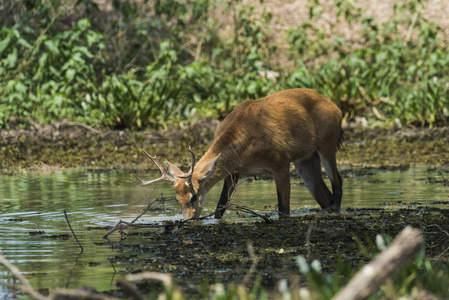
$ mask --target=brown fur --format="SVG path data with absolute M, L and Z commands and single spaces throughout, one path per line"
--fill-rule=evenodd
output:
M 289 214 L 290 200 L 290 164 L 293 162 L 311 193 L 324 210 L 339 210 L 342 193 L 342 182 L 336 166 L 336 154 L 342 135 L 341 125 L 342 115 L 340 110 L 333 102 L 310 89 L 292 89 L 275 93 L 259 100 L 246 100 L 239 105 L 225 118 L 216 131 L 213 144 L 196 165 L 190 181 L 193 187 L 189 186 L 186 179 L 177 177 L 182 173 L 179 169 L 170 171 L 177 178 L 174 187 L 185 217 L 198 217 L 201 211 L 202 203 L 209 189 L 219 181 L 225 179 L 223 190 L 217 208 L 216 217 L 221 217 L 231 194 L 240 175 L 256 175 L 267 172 L 273 173 L 278 195 L 278 209 L 281 214 Z M 332 183 L 333 195 L 328 189 L 321 176 L 321 161 Z M 192 203 L 191 199 L 197 193 L 198 199 Z M 205 174 L 210 171 L 210 175 L 205 180 Z M 211 168 L 218 161 L 216 168 Z

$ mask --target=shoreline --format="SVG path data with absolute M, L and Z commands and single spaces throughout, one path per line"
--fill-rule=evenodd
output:
M 31 171 L 48 172 L 70 169 L 81 170 L 111 170 L 115 169 L 134 170 L 156 169 L 143 153 L 142 149 L 163 159 L 167 159 L 182 167 L 188 166 L 190 157 L 186 149 L 190 144 L 199 158 L 204 153 L 213 141 L 213 134 L 220 121 L 215 119 L 204 119 L 185 129 L 174 128 L 163 131 L 100 130 L 91 128 L 81 123 L 67 122 L 60 122 L 50 125 L 35 125 L 25 129 L 0 130 L 0 149 L 1 175 L 13 175 Z M 338 168 L 403 168 L 413 166 L 427 166 L 440 167 L 449 166 L 449 153 L 446 149 L 449 142 L 449 127 L 423 128 L 407 128 L 398 130 L 382 128 L 345 127 L 345 137 L 342 149 L 337 153 Z

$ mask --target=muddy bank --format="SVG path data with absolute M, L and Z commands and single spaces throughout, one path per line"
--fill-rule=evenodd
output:
M 370 260 L 378 251 L 375 246 L 377 234 L 393 238 L 408 224 L 425 232 L 426 258 L 445 261 L 449 258 L 449 252 L 445 252 L 449 239 L 448 210 L 402 204 L 394 208 L 380 209 L 349 209 L 341 214 L 323 214 L 318 212 L 308 215 L 279 220 L 268 223 L 261 220 L 256 222 L 236 224 L 222 220 L 216 224 L 190 223 L 180 228 L 174 223 L 166 223 L 165 228 L 153 229 L 133 229 L 120 241 L 99 243 L 103 246 L 109 246 L 127 254 L 110 258 L 111 262 L 117 265 L 129 265 L 132 260 L 134 266 L 127 268 L 126 272 L 157 271 L 172 274 L 175 281 L 185 293 L 197 295 L 202 293 L 201 288 L 217 282 L 228 284 L 239 284 L 246 275 L 250 285 L 259 280 L 262 287 L 273 291 L 280 279 L 288 279 L 291 285 L 304 285 L 304 280 L 300 274 L 296 261 L 297 255 L 302 255 L 310 262 L 317 258 L 321 263 L 323 272 L 328 273 L 334 272 L 338 262 L 343 263 L 355 271 Z M 247 275 L 255 259 L 248 253 L 248 242 L 252 245 L 258 261 L 255 271 Z M 139 287 L 145 293 L 155 292 L 154 284 L 147 283 Z
M 172 129 L 164 131 L 145 131 L 139 132 L 106 130 L 101 131 L 74 122 L 60 122 L 56 124 L 43 126 L 36 125 L 23 129 L 0 130 L 0 161 L 2 174 L 13 174 L 31 170 L 44 171 L 52 171 L 69 168 L 88 170 L 115 169 L 141 169 L 154 168 L 142 153 L 141 148 L 151 153 L 170 160 L 184 166 L 188 165 L 189 156 L 186 149 L 189 144 L 198 155 L 202 154 L 212 142 L 214 131 L 219 122 L 214 119 L 205 119 L 186 129 Z M 343 167 L 393 167 L 415 165 L 440 166 L 449 164 L 449 155 L 447 149 L 449 138 L 449 127 L 431 129 L 425 128 L 409 128 L 401 130 L 350 128 L 345 128 L 346 136 L 344 145 L 338 156 L 338 164 Z

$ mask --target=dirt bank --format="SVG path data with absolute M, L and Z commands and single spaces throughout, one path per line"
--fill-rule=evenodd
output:
M 52 171 L 70 168 L 90 170 L 113 169 L 141 169 L 154 168 L 142 153 L 142 149 L 186 167 L 190 160 L 186 149 L 190 144 L 198 156 L 202 154 L 212 142 L 214 131 L 219 122 L 214 119 L 205 119 L 186 129 L 172 129 L 165 131 L 143 131 L 139 132 L 107 130 L 101 131 L 81 124 L 70 122 L 61 122 L 47 126 L 35 125 L 25 129 L 0 130 L 0 152 L 1 174 L 14 174 L 26 171 Z M 338 156 L 339 165 L 344 168 L 361 167 L 394 167 L 415 165 L 444 166 L 449 165 L 449 155 L 447 148 L 449 141 L 449 127 L 429 129 L 425 128 L 408 128 L 400 130 L 355 128 L 347 127 L 344 145 Z
M 323 214 L 317 211 L 313 214 L 279 220 L 275 220 L 271 223 L 257 222 L 239 224 L 222 221 L 217 224 L 206 225 L 200 222 L 193 222 L 179 228 L 173 223 L 167 223 L 165 230 L 133 229 L 119 242 L 106 241 L 100 245 L 111 246 L 128 254 L 109 258 L 112 263 L 119 265 L 135 261 L 135 267 L 128 268 L 126 272 L 161 271 L 171 274 L 185 294 L 198 296 L 207 291 L 208 284 L 219 282 L 224 284 L 241 283 L 245 277 L 249 286 L 259 281 L 260 286 L 269 290 L 275 290 L 280 279 L 287 279 L 293 291 L 305 283 L 296 262 L 297 256 L 302 255 L 310 262 L 316 259 L 320 261 L 324 273 L 331 274 L 337 270 L 342 273 L 342 266 L 346 265 L 347 275 L 364 265 L 377 254 L 375 243 L 378 234 L 393 238 L 408 224 L 425 232 L 427 258 L 446 261 L 448 257 L 446 250 L 448 239 L 448 210 L 421 207 L 411 208 L 405 207 L 392 209 L 349 209 L 342 214 Z M 154 283 L 148 283 L 138 286 L 144 294 L 155 293 L 160 287 L 155 287 Z M 248 242 L 252 245 L 254 252 L 253 258 L 248 252 Z M 253 272 L 249 273 L 256 257 L 258 262 Z M 340 278 L 346 283 L 351 277 Z M 202 292 L 201 287 L 207 287 Z

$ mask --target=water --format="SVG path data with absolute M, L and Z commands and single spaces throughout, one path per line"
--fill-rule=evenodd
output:
M 115 256 L 126 255 L 126 250 L 114 249 L 104 244 L 102 237 L 108 230 L 87 230 L 90 226 L 94 227 L 115 225 L 119 219 L 130 221 L 146 207 L 153 187 L 138 186 L 133 174 L 126 171 L 96 172 L 81 172 L 68 171 L 48 174 L 32 173 L 18 176 L 0 177 L 0 246 L 5 257 L 25 274 L 35 289 L 44 290 L 67 287 L 72 288 L 88 286 L 101 291 L 113 289 L 114 278 L 119 271 L 124 271 L 134 263 L 113 265 L 107 259 Z M 344 172 L 344 189 L 343 208 L 381 207 L 428 206 L 449 207 L 444 203 L 449 203 L 449 188 L 441 183 L 442 178 L 438 172 L 421 168 L 412 168 L 405 171 L 395 171 L 367 170 Z M 242 180 L 233 201 L 237 204 L 250 206 L 254 210 L 265 213 L 273 212 L 277 203 L 274 181 L 248 181 Z M 318 206 L 299 179 L 293 179 L 292 184 L 291 210 L 293 215 L 307 213 Z M 181 219 L 180 210 L 175 201 L 166 201 L 164 205 L 165 211 L 148 212 L 140 220 L 146 222 Z M 221 189 L 221 182 L 209 192 L 202 215 L 208 214 L 214 211 Z M 152 199 L 163 196 L 168 197 L 175 196 L 169 183 L 158 184 Z M 80 250 L 74 238 L 64 238 L 64 234 L 72 236 L 63 213 L 64 209 L 67 213 L 71 224 L 84 248 L 84 253 L 79 256 Z M 226 221 L 256 220 L 258 218 L 230 211 L 225 214 Z M 15 280 L 4 266 L 0 266 L 0 278 L 11 283 Z M 13 294 L 4 287 L 0 286 L 0 299 L 13 297 Z M 143 174 L 142 176 L 149 179 L 160 174 Z M 119 236 L 116 232 L 110 237 L 118 241 Z

